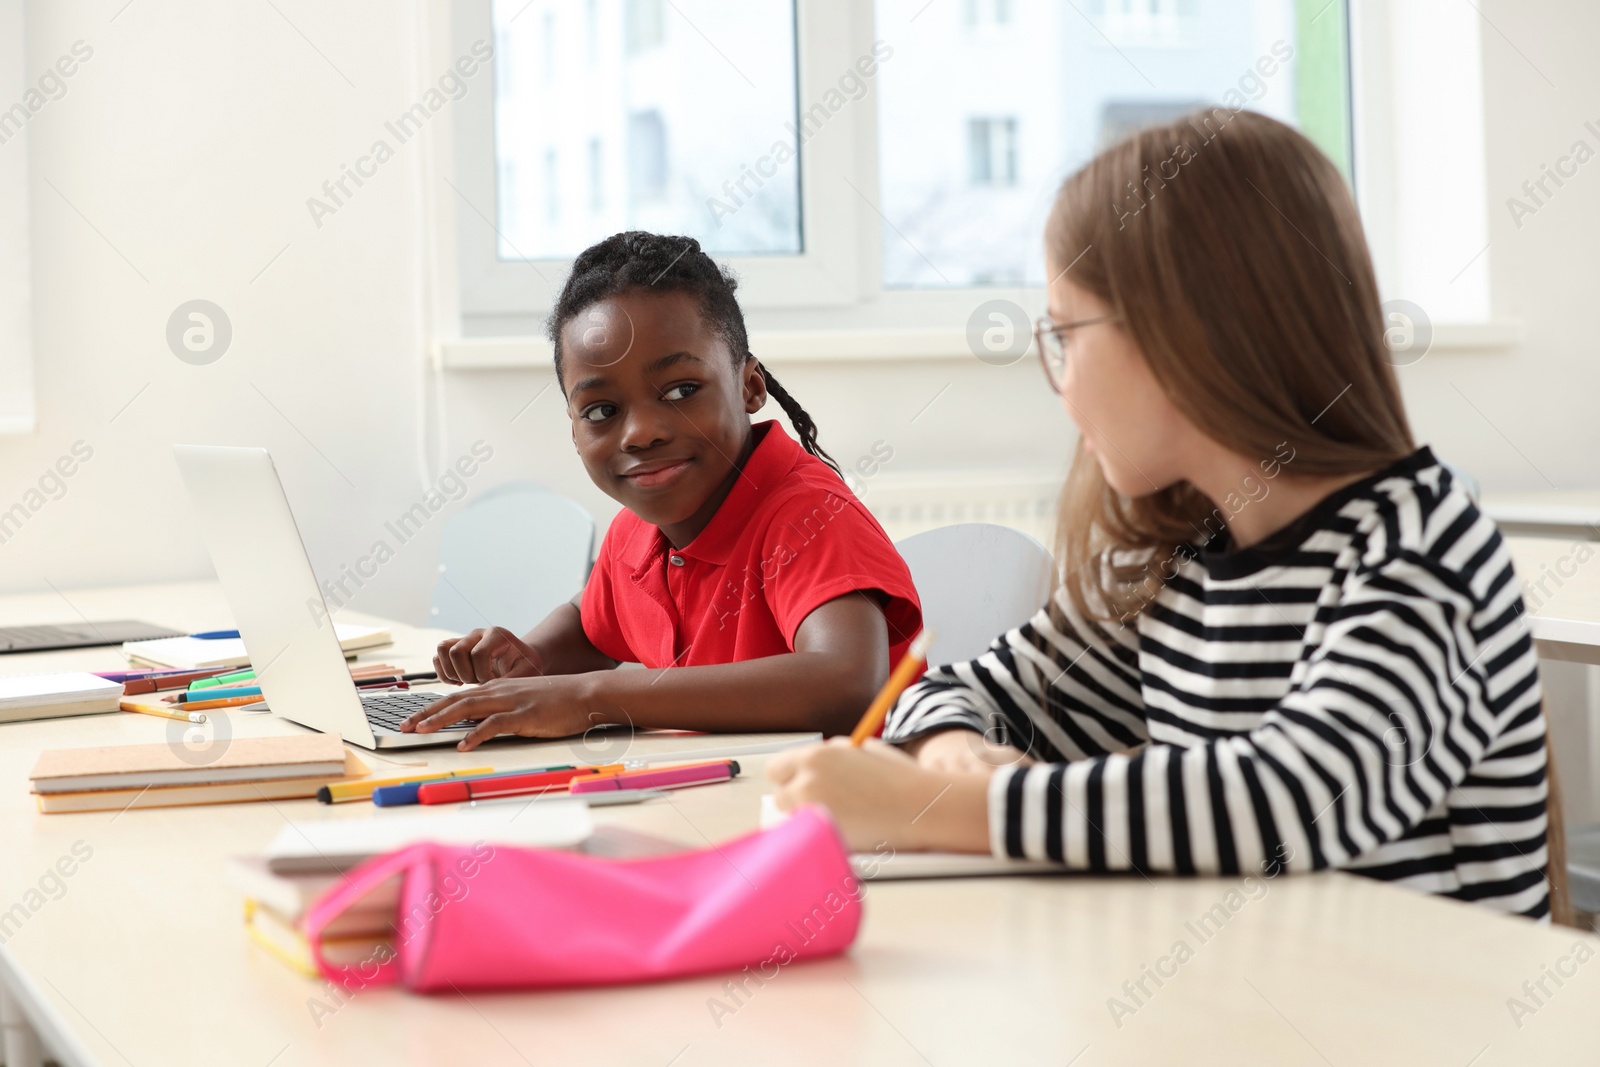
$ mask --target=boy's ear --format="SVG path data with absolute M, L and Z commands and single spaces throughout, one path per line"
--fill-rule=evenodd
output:
M 755 414 L 765 405 L 768 395 L 764 376 L 758 359 L 750 355 L 740 369 L 746 414 Z

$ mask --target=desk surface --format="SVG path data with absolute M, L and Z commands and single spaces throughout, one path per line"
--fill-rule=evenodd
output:
M 1600 542 L 1564 538 L 1508 537 L 1507 542 L 1529 611 L 1530 629 L 1543 657 L 1600 664 Z
M 1502 525 L 1516 532 L 1535 531 L 1558 536 L 1594 537 L 1600 534 L 1600 490 L 1536 490 L 1534 491 L 1484 493 L 1481 509 Z
M 319 984 L 289 971 L 245 937 L 238 896 L 221 881 L 225 858 L 259 849 L 285 824 L 366 815 L 364 804 L 323 808 L 310 801 L 40 816 L 26 791 L 26 775 L 41 747 L 164 740 L 169 724 L 151 717 L 119 714 L 0 727 L 0 911 L 27 912 L 0 947 L 0 973 L 69 1065 L 268 1065 L 622 1063 L 659 1067 L 733 1063 L 859 1064 L 1071 1063 L 1488 1064 L 1593 1062 L 1600 976 L 1593 939 L 1338 873 L 1242 885 L 1238 880 L 1007 878 L 869 885 L 860 940 L 843 958 L 789 966 L 746 997 L 730 997 L 723 976 L 582 992 L 417 997 L 394 989 L 362 991 L 329 1015 L 311 1004 L 335 1005 Z M 596 818 L 703 846 L 755 827 L 764 759 L 754 758 L 743 779 L 635 807 L 595 809 Z M 67 593 L 89 618 L 130 616 L 181 627 L 222 626 L 228 615 L 214 586 L 200 584 Z M 108 649 L 5 658 L 2 669 L 111 668 L 120 657 Z M 55 596 L 0 599 L 0 623 L 76 618 Z M 509 767 L 572 754 L 563 743 L 494 746 L 491 762 Z M 373 657 L 421 664 L 437 634 L 395 626 L 396 646 Z M 76 845 L 94 850 L 53 898 L 39 891 L 41 878 Z M 231 713 L 226 721 L 238 736 L 298 730 L 268 716 Z M 1556 967 L 1577 972 L 1536 1005 L 1521 987 Z M 398 753 L 440 768 L 485 760 L 444 749 Z M 1188 953 L 1159 986 L 1145 974 L 1182 941 Z M 1227 922 L 1202 928 L 1200 919 L 1220 904 Z M 1513 1018 L 1510 997 L 1521 997 L 1533 1013 Z M 671 739 L 634 740 L 637 754 Z M 1123 989 L 1143 979 L 1146 994 Z

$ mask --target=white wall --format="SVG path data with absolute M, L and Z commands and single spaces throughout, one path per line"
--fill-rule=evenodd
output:
M 1600 229 L 1600 161 L 1590 161 L 1534 215 L 1514 225 L 1506 201 L 1580 139 L 1600 153 L 1600 136 L 1583 128 L 1591 120 L 1600 131 L 1600 71 L 1585 43 L 1600 39 L 1600 6 L 1581 0 L 1533 4 L 1493 0 L 1480 4 L 1486 25 L 1481 26 L 1492 300 L 1495 316 L 1521 319 L 1524 335 L 1520 349 L 1512 353 L 1431 355 L 1400 372 L 1406 398 L 1417 435 L 1478 475 L 1486 489 L 1539 489 L 1600 486 L 1600 421 L 1593 405 L 1600 392 L 1600 339 L 1594 308 L 1600 285 L 1600 259 L 1594 248 Z M 1455 159 L 1442 152 L 1434 163 L 1439 185 L 1451 183 Z M 1408 42 L 1404 51 L 1427 50 L 1426 42 Z
M 588 484 L 573 454 L 555 388 L 511 420 L 552 378 L 545 370 L 452 373 L 441 378 L 444 439 L 430 446 L 421 415 L 433 403 L 420 333 L 427 307 L 427 229 L 416 210 L 425 182 L 422 153 L 407 145 L 336 214 L 314 227 L 304 201 L 366 148 L 419 92 L 416 4 L 362 0 L 333 5 L 277 0 L 293 27 L 269 5 L 186 3 L 34 3 L 29 5 L 29 65 L 40 70 L 82 38 L 95 55 L 30 125 L 39 431 L 31 437 L 0 437 L 0 510 L 11 506 L 79 438 L 94 447 L 94 457 L 0 549 L 0 591 L 194 577 L 210 572 L 168 450 L 173 441 L 260 444 L 273 450 L 319 574 L 334 574 L 385 533 L 381 524 L 420 497 L 422 452 L 452 460 L 481 437 L 497 454 L 470 483 L 472 493 L 509 478 L 533 477 L 575 496 L 605 519 L 614 508 Z M 1544 487 L 1535 466 L 1560 486 L 1598 485 L 1600 371 L 1591 349 L 1600 264 L 1592 249 L 1600 218 L 1600 161 L 1592 164 L 1517 231 L 1502 201 L 1600 118 L 1600 78 L 1588 45 L 1600 37 L 1600 10 L 1575 0 L 1530 11 L 1508 0 L 1488 0 L 1482 9 L 1529 60 L 1490 30 L 1483 35 L 1494 295 L 1498 313 L 1523 318 L 1527 340 L 1519 353 L 1477 356 L 1435 353 L 1401 374 L 1419 435 L 1479 474 L 1487 488 Z M 1003 369 L 966 361 L 774 368 L 817 418 L 826 446 L 847 463 L 883 439 L 896 449 L 891 470 L 1060 461 L 1072 435 L 1030 362 Z M 354 606 L 418 622 L 425 611 L 442 517 L 437 517 L 357 597 Z M 232 317 L 233 346 L 216 364 L 190 367 L 166 349 L 165 324 L 174 307 L 195 297 L 215 301 Z M 1451 160 L 1439 160 L 1439 181 L 1450 181 Z M 923 416 L 911 416 L 949 385 Z

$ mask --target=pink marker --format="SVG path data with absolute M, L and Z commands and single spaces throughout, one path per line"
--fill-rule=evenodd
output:
M 597 775 L 572 782 L 568 792 L 574 795 L 593 792 L 641 789 L 668 789 L 681 788 L 730 780 L 741 772 L 738 762 L 732 759 L 655 770 L 647 769 Z

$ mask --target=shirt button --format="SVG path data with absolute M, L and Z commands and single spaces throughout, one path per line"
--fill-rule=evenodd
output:
M 669 561 L 672 565 L 680 567 L 684 566 L 685 560 L 681 555 L 674 554 L 669 556 Z

